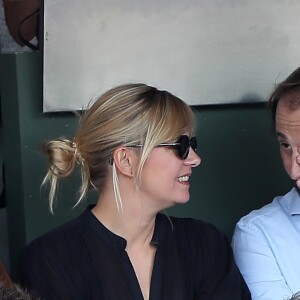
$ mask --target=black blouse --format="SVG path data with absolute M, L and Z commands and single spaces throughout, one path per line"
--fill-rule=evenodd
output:
M 37 239 L 28 246 L 22 259 L 20 278 L 22 286 L 34 292 L 43 299 L 60 299 L 134 300 L 143 300 L 142 293 L 132 265 L 126 251 L 126 240 L 108 230 L 92 213 L 89 208 L 82 215 L 51 232 Z M 188 218 L 182 218 L 168 217 L 162 214 L 157 214 L 154 233 L 151 243 L 157 248 L 152 274 L 150 293 L 150 300 L 190 300 L 195 299 L 226 300 L 251 299 L 248 289 L 235 264 L 230 246 L 225 236 L 213 226 L 204 222 Z

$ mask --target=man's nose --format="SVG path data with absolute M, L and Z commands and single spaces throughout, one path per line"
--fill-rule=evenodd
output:
M 300 179 L 300 153 L 298 152 L 293 159 L 291 169 L 291 177 L 293 180 L 297 180 Z

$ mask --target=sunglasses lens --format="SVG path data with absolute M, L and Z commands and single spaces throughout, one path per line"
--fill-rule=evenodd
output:
M 190 145 L 192 149 L 196 152 L 197 148 L 197 141 L 196 137 L 192 137 L 190 140 Z
M 182 135 L 178 140 L 179 145 L 178 146 L 177 151 L 178 149 L 178 155 L 182 160 L 186 159 L 189 153 L 189 149 L 191 146 L 194 151 L 196 151 L 197 147 L 197 142 L 196 137 L 192 137 L 191 139 L 186 135 Z
M 190 145 L 189 137 L 186 135 L 182 135 L 178 140 L 179 145 L 178 148 L 178 154 L 181 159 L 186 159 L 189 153 L 189 149 Z

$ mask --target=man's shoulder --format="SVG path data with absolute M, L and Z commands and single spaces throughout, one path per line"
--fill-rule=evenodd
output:
M 288 207 L 288 203 L 293 197 L 296 192 L 294 188 L 284 195 L 275 197 L 272 202 L 267 204 L 260 208 L 252 211 L 248 214 L 241 218 L 238 224 L 248 226 L 254 226 L 259 224 L 272 222 L 272 220 L 277 220 L 286 215 Z

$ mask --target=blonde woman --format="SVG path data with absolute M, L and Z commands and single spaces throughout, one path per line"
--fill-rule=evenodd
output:
M 96 205 L 90 207 L 78 218 L 34 241 L 27 249 L 22 266 L 23 272 L 23 282 L 26 287 L 33 290 L 43 299 L 77 299 L 140 300 L 144 299 L 161 300 L 218 299 L 227 300 L 250 299 L 249 292 L 234 262 L 230 246 L 224 236 L 212 225 L 193 219 L 184 219 L 167 216 L 160 212 L 174 205 L 186 203 L 190 199 L 189 187 L 193 169 L 199 165 L 201 160 L 196 152 L 197 144 L 194 129 L 194 119 L 192 111 L 186 103 L 168 92 L 143 84 L 128 84 L 111 89 L 101 96 L 85 113 L 81 119 L 79 128 L 73 139 L 59 139 L 47 142 L 44 148 L 49 158 L 49 170 L 45 180 L 50 182 L 50 204 L 52 208 L 55 195 L 57 180 L 71 174 L 78 162 L 82 172 L 82 183 L 79 201 L 82 200 L 89 188 L 95 188 L 99 194 L 99 199 Z

